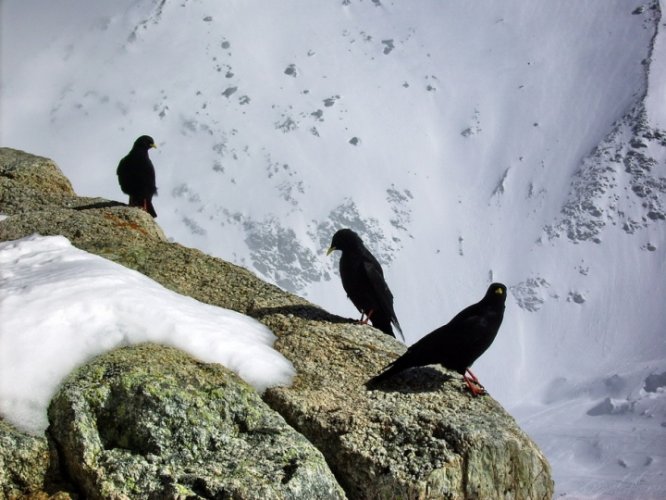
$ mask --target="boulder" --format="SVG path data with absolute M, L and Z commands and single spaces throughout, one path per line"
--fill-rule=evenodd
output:
M 4 214 L 38 209 L 47 204 L 62 202 L 64 198 L 76 196 L 71 184 L 58 167 L 52 160 L 9 148 L 0 148 L 0 205 Z
M 280 336 L 275 347 L 293 362 L 298 374 L 293 386 L 268 389 L 263 398 L 322 451 L 349 498 L 487 498 L 552 498 L 553 485 L 547 460 L 535 444 L 519 427 L 513 418 L 490 396 L 472 397 L 467 390 L 459 374 L 435 367 L 424 367 L 403 372 L 377 390 L 368 391 L 363 383 L 406 349 L 401 343 L 367 326 L 338 325 L 323 321 L 308 311 L 285 307 L 282 311 L 270 308 L 270 314 L 257 313 Z
M 66 471 L 87 498 L 227 498 L 248 499 L 345 498 L 344 493 L 331 473 L 321 453 L 265 404 L 256 392 L 232 372 L 219 365 L 204 364 L 173 348 L 145 344 L 116 350 L 100 357 L 78 369 L 66 380 L 50 404 L 48 435 L 54 442 Z
M 458 375 L 436 367 L 414 369 L 400 375 L 379 390 L 367 391 L 362 384 L 405 350 L 405 346 L 369 326 L 356 325 L 353 321 L 335 316 L 256 277 L 247 270 L 162 238 L 154 220 L 133 209 L 97 203 L 94 208 L 84 201 L 59 200 L 37 206 L 38 212 L 4 210 L 0 195 L 0 213 L 14 214 L 0 223 L 0 240 L 15 239 L 34 233 L 65 235 L 78 247 L 137 270 L 173 290 L 196 299 L 247 314 L 265 323 L 279 337 L 274 346 L 294 364 L 298 373 L 291 387 L 268 389 L 262 399 L 282 415 L 291 426 L 310 440 L 323 454 L 337 479 L 350 498 L 552 498 L 553 486 L 549 464 L 539 449 L 491 396 L 472 398 L 466 391 Z M 109 219 L 120 214 L 131 219 L 139 228 Z

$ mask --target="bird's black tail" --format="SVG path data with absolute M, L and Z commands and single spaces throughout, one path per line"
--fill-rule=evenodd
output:
M 374 327 L 380 330 L 384 333 L 393 337 L 396 338 L 395 334 L 392 327 L 392 323 L 396 325 L 398 321 L 388 315 L 384 314 L 380 311 L 377 311 L 370 315 L 370 320 L 373 326 Z M 398 329 L 402 338 L 402 333 L 400 329 L 398 323 Z
M 395 315 L 391 316 L 382 314 L 379 311 L 371 315 L 370 320 L 373 326 L 388 335 L 401 340 L 404 344 L 404 336 L 401 327 Z M 392 326 L 394 326 L 396 331 L 398 332 L 398 336 L 394 331 Z
M 405 339 L 400 325 L 396 316 L 394 314 L 391 320 L 392 323 L 399 335 L 400 340 L 404 343 L 405 343 Z M 398 336 L 394 335 L 397 340 Z
M 152 203 L 152 200 L 148 199 L 146 204 L 147 212 L 154 218 L 158 217 L 157 216 L 157 214 Z

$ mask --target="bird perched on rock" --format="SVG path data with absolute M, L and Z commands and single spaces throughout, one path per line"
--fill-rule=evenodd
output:
M 117 170 L 118 179 L 121 189 L 124 193 L 129 195 L 129 205 L 142 208 L 149 213 L 152 217 L 156 217 L 157 215 L 152 204 L 152 197 L 157 194 L 157 190 L 155 180 L 155 171 L 152 163 L 148 155 L 149 149 L 158 147 L 150 136 L 144 135 L 137 138 L 131 150 L 119 163 Z
M 381 382 L 408 368 L 434 364 L 438 364 L 462 374 L 465 382 L 474 395 L 482 394 L 486 391 L 470 369 L 475 360 L 485 352 L 494 340 L 502 322 L 505 306 L 507 288 L 502 283 L 492 283 L 482 300 L 462 310 L 447 324 L 438 328 L 410 346 L 406 353 L 387 366 L 383 372 L 367 382 L 366 387 L 372 388 Z
M 373 326 L 386 334 L 396 337 L 392 328 L 392 324 L 404 340 L 401 328 L 393 308 L 393 296 L 385 281 L 382 268 L 377 260 L 364 245 L 358 234 L 349 229 L 340 229 L 333 236 L 327 255 L 336 250 L 342 251 L 339 265 L 341 280 L 348 297 L 361 314 L 361 322 L 366 324 L 369 319 Z

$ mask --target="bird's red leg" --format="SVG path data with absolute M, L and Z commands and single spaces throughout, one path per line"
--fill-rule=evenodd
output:
M 480 385 L 479 380 L 469 368 L 467 368 L 466 371 L 469 374 L 472 381 L 477 384 Z
M 146 198 L 144 198 L 143 201 L 143 207 L 144 211 L 148 212 L 148 202 Z
M 465 382 L 467 386 L 470 390 L 474 396 L 476 396 L 481 395 L 485 393 L 485 390 L 479 386 L 478 386 L 464 376 L 463 377 Z
M 469 370 L 466 371 L 472 376 L 468 378 L 466 373 L 462 375 L 466 384 L 475 397 L 486 393 L 485 389 L 480 383 L 474 374 Z
M 367 324 L 371 317 L 374 312 L 374 310 L 370 310 L 366 315 L 363 311 L 362 314 L 360 321 L 359 319 L 359 324 Z M 365 315 L 365 319 L 364 317 Z

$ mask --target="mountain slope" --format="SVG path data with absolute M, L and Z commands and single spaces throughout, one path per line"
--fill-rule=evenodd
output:
M 158 172 L 157 222 L 176 240 L 249 267 L 262 276 L 337 313 L 357 317 L 339 282 L 335 260 L 323 254 L 335 229 L 346 225 L 358 231 L 383 264 L 409 344 L 449 320 L 457 311 L 480 298 L 490 280 L 503 281 L 511 290 L 505 321 L 494 345 L 477 363 L 477 373 L 494 395 L 515 411 L 552 459 L 560 493 L 665 492 L 658 471 L 665 458 L 661 425 L 666 419 L 662 391 L 645 391 L 647 376 L 666 372 L 664 333 L 664 192 L 666 161 L 664 137 L 662 4 L 600 0 L 576 6 L 545 1 L 488 3 L 352 1 L 309 3 L 126 1 L 94 8 L 73 0 L 57 13 L 42 8 L 33 18 L 33 1 L 4 6 L 3 47 L 16 47 L 26 33 L 37 33 L 19 50 L 2 52 L 2 143 L 55 158 L 81 194 L 121 198 L 114 167 L 138 135 L 149 132 L 160 144 L 152 156 Z M 622 441 L 635 427 L 653 447 Z M 607 413 L 587 415 L 601 404 Z

